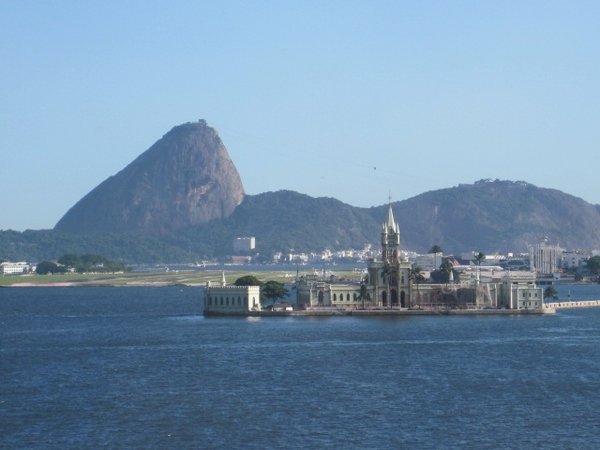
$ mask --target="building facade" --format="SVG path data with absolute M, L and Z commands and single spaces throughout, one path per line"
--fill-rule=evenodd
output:
M 297 284 L 297 304 L 302 308 L 323 307 L 332 307 L 345 309 L 372 308 L 406 308 L 411 306 L 411 263 L 401 258 L 400 245 L 400 229 L 398 224 L 394 219 L 391 203 L 388 209 L 387 221 L 382 225 L 381 236 L 382 259 L 378 261 L 373 259 L 369 261 L 367 278 L 361 283 L 332 283 L 302 280 Z
M 246 314 L 249 312 L 261 311 L 260 296 L 260 286 L 243 286 L 227 285 L 223 274 L 220 285 L 214 286 L 209 282 L 206 287 L 205 291 L 204 306 L 204 314 Z
M 537 287 L 536 282 L 536 275 L 531 272 L 511 272 L 503 279 L 499 306 L 508 309 L 539 309 L 543 308 L 543 288 Z
M 391 203 L 388 208 L 387 220 L 382 227 L 381 235 L 382 257 L 381 261 L 370 261 L 368 268 L 368 284 L 372 289 L 377 306 L 384 307 L 411 307 L 411 285 L 410 281 L 411 265 L 408 261 L 404 260 L 400 257 L 400 230 L 399 225 L 394 218 Z
M 542 274 L 551 274 L 557 272 L 559 268 L 563 250 L 558 245 L 550 245 L 545 241 L 530 247 L 530 267 L 532 271 Z
M 0 264 L 0 274 L 5 275 L 11 275 L 22 274 L 27 272 L 31 270 L 30 265 L 25 262 L 10 262 L 6 261 L 1 263 Z

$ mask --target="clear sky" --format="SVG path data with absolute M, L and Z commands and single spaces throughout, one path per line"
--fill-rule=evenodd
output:
M 0 229 L 50 229 L 72 205 L 102 181 L 118 172 L 175 125 L 202 118 L 218 130 L 250 195 L 285 188 L 315 196 L 330 196 L 356 206 L 371 206 L 408 198 L 423 192 L 491 178 L 528 181 L 539 186 L 557 188 L 596 204 L 600 204 L 600 1 L 331 1 L 62 1 L 0 0 Z

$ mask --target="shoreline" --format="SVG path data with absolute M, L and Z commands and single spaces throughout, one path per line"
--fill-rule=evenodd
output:
M 454 315 L 467 315 L 471 316 L 480 315 L 502 316 L 521 315 L 537 315 L 554 314 L 557 310 L 553 308 L 549 309 L 545 308 L 537 310 L 531 309 L 527 310 L 505 309 L 459 309 L 453 310 L 437 309 L 409 309 L 387 310 L 306 310 L 284 311 L 264 311 L 242 312 L 237 313 L 233 312 L 203 312 L 204 317 L 333 317 L 350 316 L 361 317 L 374 316 L 378 317 L 385 316 L 431 316 Z

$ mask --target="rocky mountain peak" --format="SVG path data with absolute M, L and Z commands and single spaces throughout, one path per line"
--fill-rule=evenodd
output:
M 244 190 L 240 176 L 216 130 L 208 126 L 204 119 L 194 123 L 186 123 L 175 127 L 120 172 L 101 183 L 71 208 L 55 226 L 55 230 L 74 233 L 119 232 L 141 232 L 149 234 L 161 234 L 189 226 L 228 217 L 244 199 Z

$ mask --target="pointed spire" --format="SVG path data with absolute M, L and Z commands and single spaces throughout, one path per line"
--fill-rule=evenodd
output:
M 387 226 L 388 230 L 390 228 L 396 231 L 396 223 L 394 219 L 391 203 L 390 201 L 388 209 Z
M 387 220 L 383 225 L 385 232 L 391 232 L 397 234 L 401 233 L 400 232 L 399 224 L 395 221 L 392 208 L 391 201 L 391 196 L 390 199 L 390 203 L 389 201 Z

